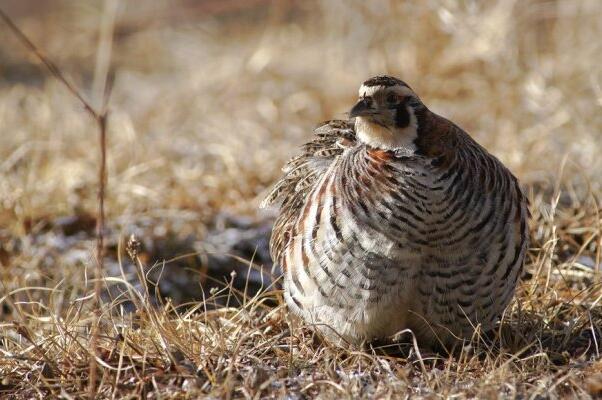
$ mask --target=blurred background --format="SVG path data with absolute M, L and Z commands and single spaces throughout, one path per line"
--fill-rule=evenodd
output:
M 325 0 L 187 0 L 153 1 L 0 0 L 0 8 L 60 67 L 94 105 L 99 102 L 95 89 L 103 72 L 97 61 L 100 28 L 114 17 L 110 70 L 113 81 L 108 138 L 107 247 L 107 275 L 119 274 L 120 245 L 133 232 L 142 243 L 144 261 L 161 275 L 161 293 L 179 302 L 201 297 L 199 288 L 234 280 L 243 287 L 249 269 L 253 288 L 269 284 L 271 267 L 267 246 L 274 211 L 259 212 L 257 206 L 279 174 L 281 166 L 311 136 L 313 127 L 324 119 L 344 118 L 362 82 L 375 74 L 392 74 L 409 83 L 428 107 L 459 124 L 514 171 L 543 217 L 553 209 L 549 202 L 556 186 L 567 188 L 563 201 L 577 213 L 595 209 L 602 184 L 602 112 L 602 1 L 596 0 L 387 1 Z M 17 41 L 4 23 L 0 23 L 0 294 L 25 286 L 52 286 L 60 282 L 79 294 L 85 276 L 92 272 L 99 154 L 96 126 L 79 102 Z M 578 249 L 582 243 L 574 240 L 566 245 Z

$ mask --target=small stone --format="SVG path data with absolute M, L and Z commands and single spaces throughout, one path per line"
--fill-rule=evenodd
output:
M 190 377 L 192 378 L 187 378 L 183 381 L 182 385 L 182 389 L 185 391 L 192 391 L 201 389 L 201 383 L 199 378 L 197 377 Z
M 282 366 L 278 367 L 278 368 L 276 373 L 278 378 L 283 379 L 288 377 L 289 375 L 289 371 L 287 367 Z
M 270 372 L 264 368 L 262 367 L 256 367 L 251 373 L 250 375 L 249 384 L 253 389 L 258 389 L 264 382 L 268 380 L 270 376 Z
M 602 373 L 596 373 L 588 378 L 586 381 L 586 386 L 588 391 L 591 396 L 597 398 L 598 396 L 602 396 Z

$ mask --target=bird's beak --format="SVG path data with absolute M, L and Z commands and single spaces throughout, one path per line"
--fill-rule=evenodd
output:
M 358 103 L 354 105 L 352 109 L 350 111 L 349 116 L 350 118 L 357 117 L 365 116 L 373 113 L 374 111 L 370 106 L 367 100 L 365 99 L 361 99 Z

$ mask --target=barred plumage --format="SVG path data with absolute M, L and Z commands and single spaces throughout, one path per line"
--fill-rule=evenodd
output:
M 515 177 L 495 158 L 453 123 L 429 111 L 405 83 L 390 77 L 377 77 L 365 82 L 360 91 L 360 102 L 351 111 L 354 121 L 329 121 L 316 129 L 314 139 L 305 145 L 302 152 L 285 166 L 283 176 L 263 205 L 281 200 L 281 209 L 273 230 L 271 245 L 272 256 L 284 272 L 285 299 L 291 311 L 311 323 L 319 324 L 328 337 L 341 337 L 352 342 L 388 337 L 404 329 L 411 328 L 421 342 L 448 344 L 455 338 L 469 338 L 477 325 L 484 331 L 491 329 L 513 295 L 528 244 L 527 203 Z

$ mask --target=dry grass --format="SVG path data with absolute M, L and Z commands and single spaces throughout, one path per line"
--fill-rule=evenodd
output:
M 120 8 L 113 46 L 114 84 L 108 138 L 107 250 L 109 261 L 102 284 L 106 287 L 98 340 L 98 397 L 319 397 L 522 397 L 594 397 L 602 394 L 602 222 L 600 211 L 602 188 L 602 73 L 602 4 L 598 0 L 453 2 L 324 1 L 318 2 L 208 1 L 196 3 L 183 0 L 171 5 L 158 2 Z M 395 358 L 374 350 L 339 349 L 319 343 L 308 328 L 288 319 L 277 290 L 267 285 L 261 293 L 233 283 L 256 265 L 246 260 L 236 275 L 214 290 L 205 255 L 192 257 L 184 253 L 202 247 L 223 230 L 220 214 L 244 216 L 252 227 L 271 217 L 258 214 L 256 206 L 282 165 L 320 120 L 344 116 L 362 79 L 385 71 L 410 83 L 431 108 L 459 123 L 517 173 L 531 197 L 533 241 L 524 279 L 494 338 L 477 338 L 453 357 L 427 353 L 409 345 Z M 0 257 L 0 393 L 17 397 L 83 397 L 89 385 L 90 333 L 95 322 L 92 280 L 98 156 L 95 126 L 76 99 L 46 73 L 6 30 L 0 25 Z M 99 76 L 94 62 L 102 3 L 64 1 L 27 11 L 27 3 L 1 4 L 24 30 L 80 87 L 93 88 Z M 175 275 L 181 259 L 186 257 L 198 301 L 188 302 L 175 290 L 165 299 L 138 277 L 153 270 Z M 165 263 L 147 248 L 167 243 L 180 258 Z M 135 263 L 129 262 L 123 239 L 135 231 L 143 248 L 130 247 Z M 192 236 L 195 246 L 178 247 Z

